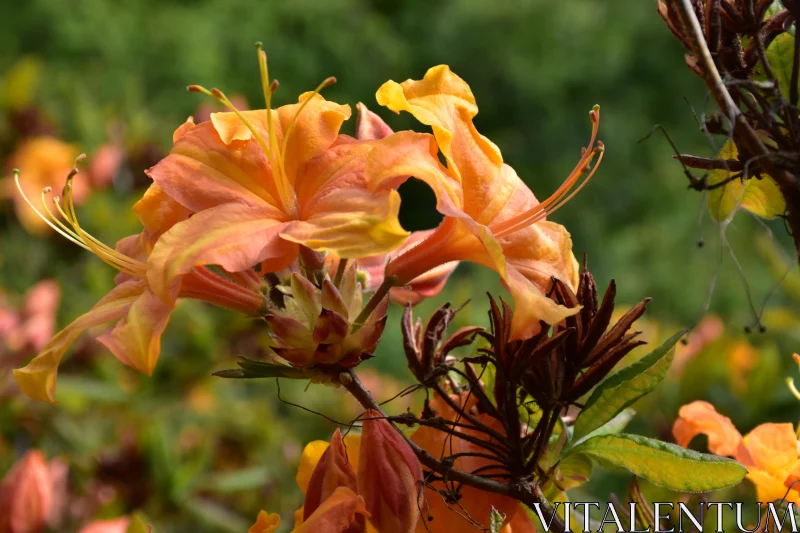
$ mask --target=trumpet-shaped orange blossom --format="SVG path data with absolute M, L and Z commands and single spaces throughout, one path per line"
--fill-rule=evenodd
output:
M 196 214 L 167 231 L 156 244 L 150 259 L 148 277 L 155 292 L 166 301 L 175 278 L 200 265 L 215 264 L 231 272 L 245 271 L 259 264 L 262 273 L 282 270 L 297 258 L 299 244 L 345 258 L 357 258 L 388 252 L 402 245 L 409 234 L 400 227 L 397 217 L 400 199 L 396 190 L 373 188 L 364 171 L 365 159 L 380 141 L 360 141 L 338 133 L 342 123 L 350 117 L 350 108 L 324 99 L 318 92 L 335 81 L 330 77 L 314 91 L 301 95 L 297 103 L 271 109 L 272 92 L 278 86 L 269 80 L 265 53 L 258 49 L 267 110 L 238 111 L 220 91 L 193 86 L 189 89 L 210 95 L 230 108 L 231 112 L 211 114 L 211 120 L 197 125 L 188 122 L 180 129 L 170 154 L 147 173 L 157 185 L 181 205 Z
M 541 204 L 511 167 L 504 163 L 499 148 L 477 131 L 472 119 L 479 112 L 469 85 L 442 64 L 429 70 L 422 81 L 409 80 L 400 84 L 390 80 L 377 91 L 377 102 L 396 112 L 407 111 L 424 124 L 431 126 L 434 136 L 404 131 L 396 134 L 369 155 L 367 169 L 378 188 L 394 188 L 411 175 L 431 185 L 437 199 L 437 209 L 446 217 L 434 233 L 415 247 L 393 259 L 387 266 L 386 276 L 398 284 L 404 284 L 422 274 L 450 261 L 463 260 L 475 262 L 496 270 L 516 301 L 513 330 L 515 339 L 538 332 L 540 320 L 553 324 L 578 311 L 560 306 L 545 296 L 555 277 L 575 288 L 579 268 L 572 252 L 571 238 L 564 227 L 544 219 L 570 200 L 593 175 L 603 156 L 603 143 L 595 142 L 599 119 L 599 107 L 591 110 L 592 136 L 577 165 L 559 189 Z M 446 167 L 438 160 L 438 151 L 444 156 Z M 590 164 L 599 153 L 597 164 L 590 170 Z
M 172 200 L 153 184 L 134 208 L 144 227 L 143 233 L 123 238 L 113 250 L 85 231 L 78 221 L 72 197 L 72 185 L 77 168 L 69 174 L 62 196 L 52 199 L 60 219 L 47 204 L 48 189 L 42 192 L 43 213 L 20 191 L 33 210 L 53 229 L 74 243 L 91 252 L 120 272 L 115 279 L 116 286 L 87 313 L 79 317 L 52 338 L 28 365 L 14 371 L 14 377 L 22 390 L 35 399 L 54 402 L 58 364 L 69 346 L 85 330 L 116 320 L 112 329 L 100 335 L 97 340 L 111 351 L 120 361 L 148 375 L 152 372 L 160 352 L 160 339 L 173 308 L 172 304 L 165 304 L 151 290 L 147 281 L 147 258 L 160 235 L 179 221 L 187 218 L 190 212 Z M 241 275 L 224 277 L 204 267 L 193 269 L 181 278 L 175 297 L 198 298 L 248 314 L 255 314 L 266 306 L 260 280 L 254 273 L 249 279 Z
M 673 435 L 680 446 L 687 446 L 697 434 L 707 434 L 709 451 L 715 454 L 732 457 L 746 467 L 748 471 L 747 477 L 756 487 L 758 501 L 765 503 L 779 500 L 784 498 L 796 504 L 800 503 L 800 496 L 797 486 L 792 484 L 800 472 L 800 459 L 798 459 L 798 440 L 792 425 L 788 423 L 767 423 L 759 425 L 743 437 L 728 418 L 718 413 L 711 404 L 701 401 L 696 401 L 681 407 L 673 428 Z

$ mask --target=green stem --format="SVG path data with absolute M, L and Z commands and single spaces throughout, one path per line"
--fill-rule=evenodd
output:
M 335 274 L 333 282 L 336 288 L 340 289 L 342 278 L 343 280 L 344 273 L 347 267 L 348 259 L 342 257 L 339 261 Z
M 352 332 L 354 332 L 361 328 L 368 319 L 377 306 L 395 285 L 397 280 L 392 276 L 385 277 L 383 282 L 374 293 L 361 312 L 354 321 Z

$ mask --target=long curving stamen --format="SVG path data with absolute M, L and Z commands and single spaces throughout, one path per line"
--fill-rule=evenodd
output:
M 332 86 L 337 81 L 335 77 L 328 77 L 321 83 L 315 89 L 303 102 L 295 113 L 287 128 L 284 138 L 282 153 L 285 153 L 288 144 L 288 140 L 295 124 L 299 116 L 305 107 L 315 96 L 319 95 L 322 89 Z
M 72 186 L 71 181 L 78 172 L 78 168 L 73 168 L 67 177 L 67 182 L 63 191 L 64 201 L 66 209 L 62 207 L 58 197 L 54 197 L 53 201 L 59 214 L 72 228 L 72 230 L 54 214 L 47 205 L 46 196 L 53 190 L 49 187 L 42 189 L 41 202 L 47 216 L 34 206 L 21 187 L 19 170 L 15 168 L 13 172 L 17 189 L 24 200 L 39 217 L 55 231 L 71 242 L 97 255 L 100 259 L 116 269 L 132 276 L 142 278 L 146 271 L 146 264 L 129 257 L 114 250 L 80 228 L 75 211 L 72 195 Z M 82 154 L 76 161 L 76 165 L 86 157 Z
M 596 140 L 599 127 L 599 106 L 595 106 L 589 113 L 592 124 L 592 132 L 589 147 L 582 150 L 582 156 L 578 163 L 564 182 L 549 198 L 527 211 L 500 223 L 491 226 L 492 233 L 497 239 L 519 230 L 541 220 L 561 207 L 583 188 L 587 182 L 591 179 L 603 158 L 604 146 L 602 142 Z M 589 171 L 588 167 L 599 152 L 600 156 L 596 164 L 583 182 L 574 191 L 573 188 L 580 178 Z

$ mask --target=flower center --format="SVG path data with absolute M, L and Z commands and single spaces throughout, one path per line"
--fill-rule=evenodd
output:
M 285 169 L 285 154 L 290 136 L 299 116 L 308 103 L 325 88 L 332 85 L 336 82 L 336 78 L 332 77 L 327 78 L 310 94 L 303 100 L 288 125 L 284 133 L 283 144 L 279 145 L 272 115 L 271 99 L 279 84 L 277 80 L 270 81 L 266 53 L 262 48 L 262 43 L 257 42 L 256 47 L 258 55 L 260 75 L 266 106 L 267 140 L 265 140 L 254 124 L 243 115 L 219 89 L 214 88 L 210 91 L 198 85 L 191 85 L 187 88 L 193 92 L 200 92 L 212 97 L 236 114 L 258 143 L 266 157 L 272 170 L 282 209 L 293 218 L 297 218 L 300 214 L 294 189 Z

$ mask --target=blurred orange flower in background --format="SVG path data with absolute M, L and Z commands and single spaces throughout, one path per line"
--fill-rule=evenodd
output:
M 40 136 L 27 139 L 21 142 L 9 159 L 9 167 L 19 169 L 26 179 L 20 184 L 26 197 L 39 199 L 43 189 L 49 187 L 56 191 L 61 191 L 67 176 L 74 166 L 76 159 L 80 153 L 77 147 L 50 136 Z M 25 201 L 17 194 L 13 177 L 5 177 L 2 182 L 2 194 L 12 199 L 17 217 L 24 228 L 31 233 L 46 234 L 49 230 L 48 224 L 26 205 Z M 88 195 L 90 188 L 87 182 L 76 183 L 73 193 L 75 204 L 80 204 Z
M 678 444 L 686 447 L 696 435 L 703 434 L 708 437 L 708 450 L 718 455 L 732 457 L 746 467 L 748 471 L 747 477 L 756 487 L 758 501 L 765 503 L 779 500 L 785 497 L 788 502 L 800 503 L 799 487 L 787 488 L 796 474 L 800 473 L 800 459 L 798 459 L 798 439 L 791 423 L 767 423 L 759 425 L 743 437 L 728 418 L 718 413 L 711 404 L 701 401 L 696 401 L 681 407 L 673 428 L 673 434 Z

